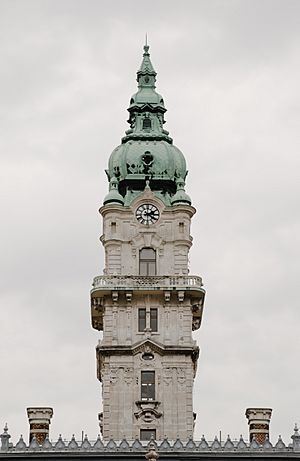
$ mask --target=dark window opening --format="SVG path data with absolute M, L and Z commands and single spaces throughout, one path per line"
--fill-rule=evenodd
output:
M 154 358 L 154 354 L 151 352 L 146 352 L 142 355 L 142 359 L 145 360 L 153 360 Z
M 152 439 L 156 440 L 156 429 L 141 429 L 140 432 L 140 440 L 145 441 L 150 441 Z
M 151 129 L 151 119 L 149 118 L 144 118 L 143 121 L 143 129 Z
M 140 308 L 142 309 L 138 309 L 138 330 L 139 332 L 143 332 L 145 330 L 146 326 L 146 309 L 144 308 Z
M 157 332 L 158 330 L 158 309 L 156 308 L 151 308 L 150 311 L 150 327 L 153 332 Z
M 156 275 L 156 252 L 154 249 L 150 248 L 144 248 L 140 250 L 139 267 L 139 275 L 146 276 L 151 276 Z
M 141 400 L 154 400 L 155 398 L 155 372 L 153 371 L 142 371 L 141 374 Z
M 153 162 L 153 155 L 148 151 L 146 151 L 143 156 L 142 159 L 143 163 L 150 166 Z
M 165 193 L 169 193 L 172 197 L 176 192 L 176 186 L 175 182 L 168 179 L 168 174 L 162 174 L 163 179 L 154 180 L 150 178 L 150 187 L 152 191 L 160 191 L 164 194 Z M 125 197 L 127 190 L 138 191 L 144 190 L 146 184 L 145 179 L 138 179 L 140 180 L 130 178 L 130 180 L 120 180 L 118 187 L 119 193 L 124 197 Z M 117 177 L 121 176 L 119 172 Z

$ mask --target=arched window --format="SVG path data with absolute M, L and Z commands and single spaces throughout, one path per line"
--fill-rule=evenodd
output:
M 150 118 L 146 117 L 148 118 L 144 118 L 143 121 L 143 129 L 151 129 L 151 122 Z
M 139 265 L 139 275 L 148 276 L 146 275 L 151 276 L 156 275 L 156 252 L 154 249 L 150 248 L 143 248 L 140 250 Z

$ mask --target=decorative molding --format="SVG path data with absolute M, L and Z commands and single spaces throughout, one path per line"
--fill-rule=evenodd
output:
M 157 410 L 157 409 L 160 404 L 160 402 L 156 401 L 144 401 L 140 400 L 135 402 L 139 410 L 139 411 L 135 412 L 134 414 L 137 419 L 141 419 L 145 422 L 147 423 L 151 423 L 156 419 L 160 418 L 163 414 Z

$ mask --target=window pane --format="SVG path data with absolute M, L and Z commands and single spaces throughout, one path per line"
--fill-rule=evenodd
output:
M 152 331 L 157 332 L 158 330 L 158 309 L 156 308 L 151 308 L 150 311 L 150 327 Z
M 147 262 L 141 261 L 140 262 L 140 268 L 139 275 L 143 275 L 144 276 L 148 275 L 148 266 Z
M 145 384 L 154 384 L 155 380 L 155 372 L 153 371 L 142 371 L 142 383 Z
M 153 371 L 142 371 L 141 374 L 141 399 L 144 400 L 154 400 L 155 398 L 155 372 Z
M 154 249 L 150 248 L 144 248 L 140 250 L 139 261 L 139 275 L 143 275 L 144 276 L 148 275 L 151 276 L 156 275 L 156 252 Z
M 146 309 L 138 309 L 138 331 L 144 331 L 144 330 L 146 327 Z
M 155 250 L 151 248 L 143 248 L 140 252 L 140 258 L 142 259 L 146 259 L 155 260 Z
M 144 400 L 154 400 L 155 397 L 154 384 L 143 384 L 141 390 L 141 399 Z
M 156 429 L 141 429 L 140 432 L 140 440 L 149 441 L 152 439 L 150 438 L 156 439 Z
M 151 276 L 156 275 L 156 266 L 155 262 L 148 262 L 148 273 L 147 275 Z

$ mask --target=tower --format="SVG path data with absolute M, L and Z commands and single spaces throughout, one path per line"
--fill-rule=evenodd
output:
M 200 327 L 205 293 L 200 276 L 189 275 L 188 256 L 192 241 L 190 234 L 191 219 L 196 211 L 184 189 L 187 172 L 185 158 L 164 128 L 164 115 L 166 111 L 163 98 L 155 91 L 156 73 L 150 60 L 149 46 L 145 45 L 141 67 L 137 73 L 138 91 L 130 98 L 128 128 L 120 145 L 111 153 L 107 172 L 109 191 L 100 210 L 103 220 L 103 234 L 100 239 L 105 249 L 105 265 L 104 274 L 94 278 L 91 296 L 92 327 L 103 332 L 103 336 L 96 348 L 98 378 L 102 383 L 103 412 L 99 416 L 101 432 L 105 440 L 136 439 L 147 440 L 153 437 L 158 440 L 165 438 L 185 440 L 193 436 L 195 414 L 193 412 L 193 383 L 196 371 L 199 349 L 192 337 L 192 331 Z

